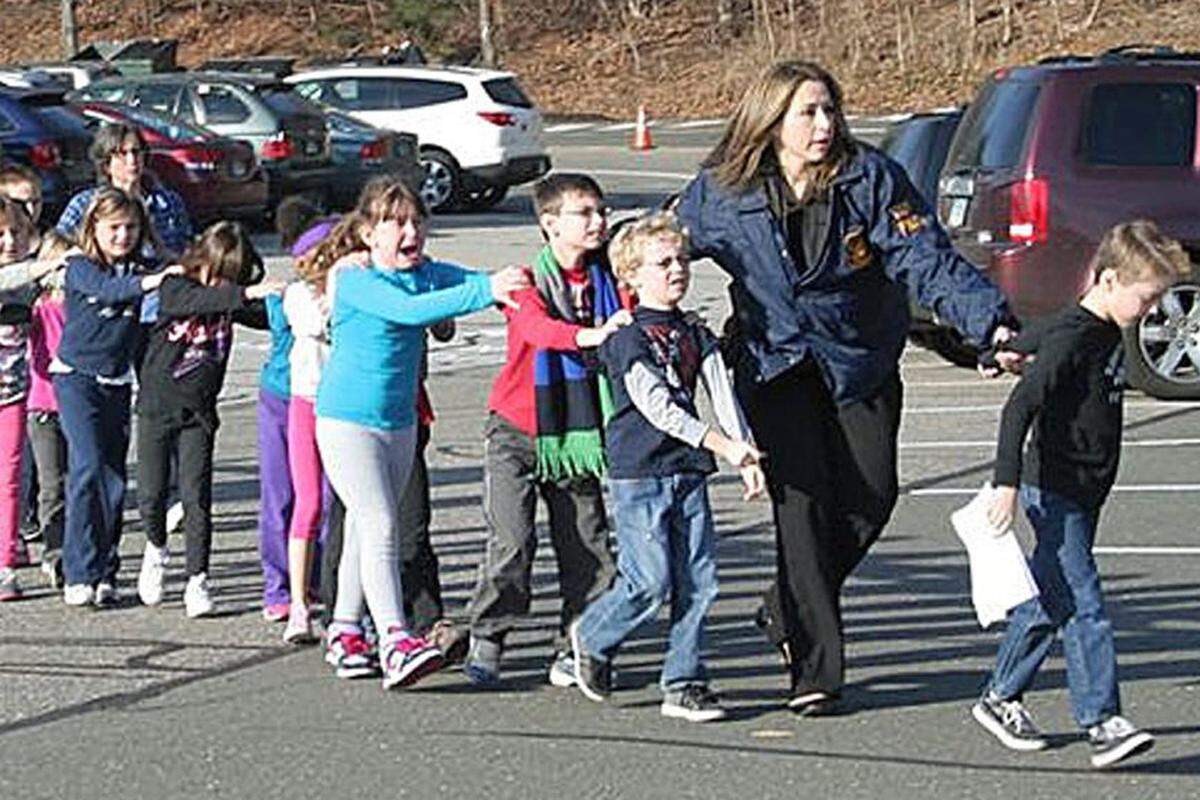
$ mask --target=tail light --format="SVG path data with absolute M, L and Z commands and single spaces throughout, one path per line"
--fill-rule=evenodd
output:
M 360 151 L 360 160 L 364 162 L 379 162 L 385 159 L 387 155 L 388 140 L 381 138 L 368 143 L 363 144 Z
M 1009 240 L 1018 243 L 1039 243 L 1047 241 L 1049 216 L 1049 184 L 1046 179 L 1029 177 L 1010 186 Z
M 295 152 L 295 147 L 285 131 L 276 134 L 264 142 L 261 149 L 261 155 L 264 160 L 274 160 L 285 159 L 293 156 Z
M 61 153 L 58 146 L 53 142 L 38 142 L 30 147 L 30 162 L 33 167 L 43 169 L 52 169 L 61 166 Z
M 215 170 L 222 157 L 221 150 L 196 145 L 192 145 L 170 151 L 170 155 L 186 170 L 192 172 L 211 172 Z
M 503 127 L 513 126 L 518 123 L 514 114 L 507 112 L 478 112 L 478 116 L 484 120 L 496 126 Z

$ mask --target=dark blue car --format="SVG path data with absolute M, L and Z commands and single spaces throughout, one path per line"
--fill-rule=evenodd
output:
M 353 208 L 363 186 L 374 176 L 382 174 L 400 175 L 414 191 L 418 192 L 424 180 L 424 171 L 418 160 L 418 143 L 416 135 L 380 129 L 339 111 L 326 109 L 326 123 L 330 134 L 331 156 L 337 169 L 329 187 L 331 204 L 336 209 Z
M 94 170 L 87 153 L 91 137 L 85 120 L 75 111 L 64 104 L 62 92 L 0 88 L 0 143 L 5 159 L 30 166 L 42 177 L 44 203 L 43 220 L 54 220 L 75 192 L 95 182 Z

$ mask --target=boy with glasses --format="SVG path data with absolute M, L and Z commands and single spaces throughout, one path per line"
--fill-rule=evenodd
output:
M 504 308 L 508 323 L 507 360 L 492 386 L 485 436 L 483 507 L 488 528 L 486 550 L 469 608 L 471 636 L 464 672 L 474 684 L 489 684 L 498 680 L 504 639 L 530 607 L 532 565 L 536 549 L 535 512 L 539 493 L 548 506 L 550 537 L 557 557 L 562 608 L 548 680 L 555 686 L 572 686 L 574 672 L 565 630 L 584 608 L 607 588 L 614 572 L 600 482 L 606 467 L 601 433 L 611 398 L 586 353 L 631 319 L 602 255 L 607 215 L 600 186 L 585 174 L 556 173 L 540 181 L 534 189 L 535 210 L 545 243 L 533 266 L 534 287 L 513 296 L 520 308 Z

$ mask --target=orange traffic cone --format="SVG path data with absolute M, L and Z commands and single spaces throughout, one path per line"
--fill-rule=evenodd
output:
M 637 119 L 633 139 L 631 145 L 631 149 L 637 151 L 651 150 L 654 147 L 649 129 L 647 125 L 644 105 L 639 104 L 637 115 Z

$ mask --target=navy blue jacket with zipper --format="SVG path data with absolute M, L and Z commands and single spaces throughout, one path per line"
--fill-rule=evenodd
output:
M 745 388 L 770 381 L 811 356 L 819 368 L 835 402 L 845 404 L 872 397 L 896 368 L 910 325 L 909 298 L 955 326 L 976 344 L 988 343 L 996 326 L 1013 320 L 1001 291 L 953 249 L 946 235 L 898 163 L 872 147 L 855 142 L 853 154 L 830 188 L 824 243 L 801 272 L 791 255 L 783 226 L 772 211 L 766 190 L 760 185 L 740 193 L 722 186 L 708 169 L 702 172 L 684 188 L 675 211 L 689 231 L 693 258 L 712 258 L 733 280 L 731 295 L 747 357 L 736 360 L 739 384 Z
M 65 280 L 65 324 L 57 358 L 76 371 L 90 376 L 117 379 L 127 375 L 139 350 L 143 334 L 139 319 L 140 303 L 143 293 L 141 282 L 145 276 L 135 262 L 124 262 L 106 270 L 84 256 L 68 258 Z

